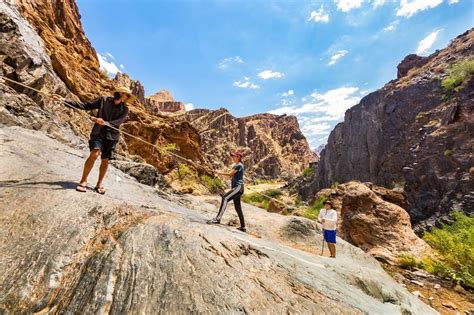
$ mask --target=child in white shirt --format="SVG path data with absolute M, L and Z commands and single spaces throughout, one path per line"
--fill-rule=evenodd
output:
M 320 210 L 318 221 L 323 224 L 324 241 L 326 241 L 332 258 L 336 258 L 336 234 L 337 218 L 337 214 L 336 210 L 332 209 L 333 205 L 329 200 L 324 203 L 324 208 Z

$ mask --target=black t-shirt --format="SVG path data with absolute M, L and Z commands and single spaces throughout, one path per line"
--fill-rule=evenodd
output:
M 128 107 L 123 102 L 116 106 L 112 97 L 101 97 L 93 101 L 81 103 L 67 100 L 65 101 L 66 105 L 83 110 L 90 110 L 99 109 L 97 117 L 100 118 L 109 123 L 116 128 L 119 128 L 120 126 L 125 120 L 129 112 Z M 98 124 L 95 124 L 91 132 L 91 137 L 98 136 L 104 136 L 107 140 L 118 141 L 119 139 L 119 131 L 106 126 L 102 126 Z

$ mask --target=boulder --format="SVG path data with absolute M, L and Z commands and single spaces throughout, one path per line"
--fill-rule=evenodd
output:
M 430 247 L 413 232 L 409 214 L 397 204 L 385 200 L 390 198 L 401 203 L 405 199 L 403 193 L 397 190 L 392 190 L 377 186 L 371 183 L 362 183 L 354 181 L 338 185 L 337 188 L 321 190 L 316 197 L 326 196 L 333 204 L 338 213 L 338 224 L 337 228 L 338 236 L 362 249 L 371 255 L 385 261 L 396 262 L 398 254 L 409 253 L 418 256 L 429 253 Z

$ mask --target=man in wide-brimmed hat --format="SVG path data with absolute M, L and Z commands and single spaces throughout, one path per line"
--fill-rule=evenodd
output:
M 108 167 L 109 160 L 114 159 L 114 151 L 119 139 L 119 131 L 107 126 L 108 125 L 118 129 L 125 120 L 128 114 L 129 110 L 126 104 L 132 104 L 136 98 L 127 87 L 118 87 L 114 92 L 112 97 L 101 97 L 91 102 L 87 102 L 83 103 L 66 100 L 62 97 L 58 95 L 53 95 L 53 99 L 64 102 L 66 106 L 84 110 L 92 110 L 97 109 L 98 111 L 96 120 L 90 135 L 89 146 L 91 152 L 85 163 L 81 179 L 76 189 L 78 192 L 86 192 L 87 182 L 88 177 L 99 155 L 101 156 L 101 161 L 98 180 L 94 189 L 97 193 L 102 194 L 106 193 L 102 184 Z

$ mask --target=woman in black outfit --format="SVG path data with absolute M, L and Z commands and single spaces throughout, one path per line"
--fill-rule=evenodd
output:
M 246 230 L 244 218 L 241 205 L 241 197 L 244 192 L 244 182 L 243 177 L 244 171 L 244 167 L 241 161 L 242 159 L 242 152 L 235 152 L 231 154 L 232 160 L 234 164 L 232 166 L 232 171 L 228 173 L 220 172 L 216 173 L 220 175 L 232 177 L 231 185 L 232 189 L 224 195 L 223 195 L 220 207 L 217 216 L 213 219 L 206 222 L 209 224 L 219 224 L 222 217 L 226 209 L 227 204 L 230 200 L 234 200 L 234 206 L 239 218 L 240 224 L 239 230 L 245 232 Z

